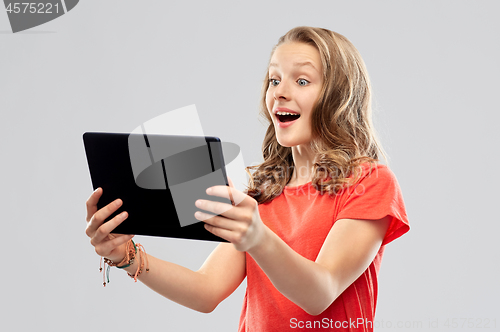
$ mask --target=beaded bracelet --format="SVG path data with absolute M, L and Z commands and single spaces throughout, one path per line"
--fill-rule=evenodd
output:
M 127 244 L 127 254 L 125 258 L 121 262 L 116 265 L 117 268 L 122 269 L 123 269 L 132 265 L 136 256 L 137 252 L 137 247 L 134 241 L 130 240 Z M 130 244 L 131 242 L 133 246 L 133 250 L 131 246 L 130 248 Z M 127 264 L 123 265 L 121 265 L 125 263 Z
M 104 262 L 110 266 L 114 266 L 121 269 L 125 268 L 131 265 L 132 264 L 134 259 L 137 252 L 137 248 L 136 245 L 133 240 L 131 240 L 127 242 L 125 251 L 126 253 L 125 257 L 119 263 L 115 263 L 112 261 L 106 258 L 104 258 Z M 133 246 L 130 245 L 132 244 Z M 125 264 L 127 265 L 122 265 Z
M 142 274 L 144 267 L 144 262 L 146 262 L 146 273 L 150 272 L 149 271 L 149 264 L 147 256 L 144 247 L 140 244 L 138 242 L 137 247 L 139 251 L 140 261 L 140 263 L 136 272 L 134 275 L 128 273 L 129 276 L 134 279 L 135 282 L 137 282 L 137 278 Z
M 147 255 L 143 246 L 139 243 L 135 244 L 133 240 L 127 241 L 126 250 L 126 254 L 122 261 L 118 263 L 114 263 L 114 262 L 104 257 L 104 272 L 102 266 L 103 258 L 102 256 L 100 265 L 99 272 L 103 272 L 103 286 L 105 287 L 108 282 L 109 284 L 109 277 L 110 267 L 114 266 L 120 269 L 123 269 L 132 265 L 133 264 L 138 250 L 140 257 L 140 263 L 136 272 L 134 275 L 128 273 L 129 276 L 133 278 L 135 282 L 137 282 L 137 278 L 143 271 L 144 265 L 144 261 L 146 261 L 146 272 L 149 272 L 149 264 L 148 260 Z

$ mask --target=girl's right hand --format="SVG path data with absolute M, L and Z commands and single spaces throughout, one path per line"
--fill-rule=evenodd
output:
M 86 235 L 89 236 L 91 244 L 94 246 L 97 254 L 110 260 L 117 263 L 123 260 L 126 254 L 126 243 L 135 236 L 129 235 L 111 234 L 112 231 L 128 217 L 127 211 L 122 212 L 107 222 L 103 224 L 104 221 L 122 205 L 122 199 L 117 199 L 99 210 L 97 210 L 97 204 L 103 192 L 102 188 L 99 188 L 94 191 L 86 202 L 87 214 L 87 219 Z

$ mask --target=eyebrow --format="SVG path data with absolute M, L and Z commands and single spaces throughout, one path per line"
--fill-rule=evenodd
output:
M 294 62 L 293 65 L 295 67 L 311 66 L 313 69 L 317 70 L 315 66 L 310 62 L 308 61 L 304 61 L 306 62 Z M 269 67 L 278 67 L 278 64 L 276 63 L 272 63 L 272 61 L 269 65 Z

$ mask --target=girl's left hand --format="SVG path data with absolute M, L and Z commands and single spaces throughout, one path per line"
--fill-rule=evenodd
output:
M 240 191 L 234 188 L 230 179 L 229 180 L 230 186 L 216 186 L 208 188 L 206 192 L 208 195 L 222 197 L 238 203 L 236 206 L 220 202 L 205 200 L 197 200 L 195 205 L 199 208 L 213 213 L 213 214 L 197 211 L 195 214 L 196 219 L 206 222 L 205 227 L 209 232 L 226 240 L 232 243 L 238 251 L 248 251 L 261 243 L 266 227 L 261 220 L 258 208 L 258 204 L 256 200 Z

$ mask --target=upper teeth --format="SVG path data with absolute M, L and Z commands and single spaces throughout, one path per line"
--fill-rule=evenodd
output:
M 284 112 L 278 112 L 275 114 L 280 115 L 299 115 L 295 113 Z

